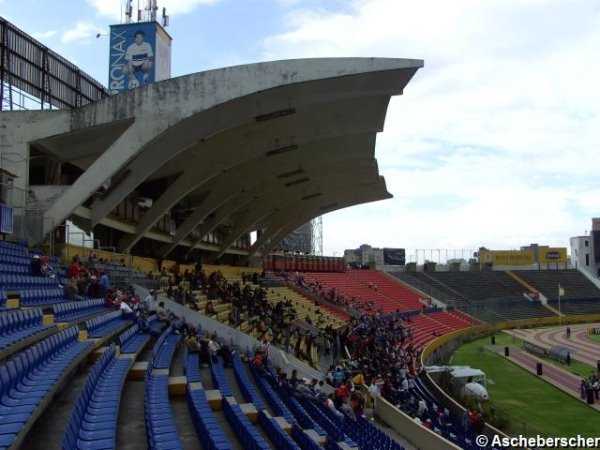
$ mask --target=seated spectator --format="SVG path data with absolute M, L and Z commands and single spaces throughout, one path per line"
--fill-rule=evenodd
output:
M 172 315 L 171 320 L 172 326 L 175 333 L 176 334 L 182 334 L 187 327 L 185 322 L 185 318 L 181 317 L 179 317 Z
M 127 302 L 123 301 L 121 301 L 119 307 L 119 308 L 123 313 L 123 319 L 130 320 L 131 320 L 135 319 L 135 315 L 132 308 L 131 307 Z
M 148 311 L 155 311 L 156 307 L 157 297 L 155 292 L 154 289 L 150 289 L 150 290 L 148 294 L 145 298 L 143 302 L 144 308 Z
M 215 334 L 210 339 L 209 344 L 208 342 L 208 347 L 211 358 L 213 362 L 217 362 L 218 360 L 218 356 L 220 349 L 220 344 L 217 342 Z
M 220 348 L 220 356 L 221 356 L 223 360 L 223 364 L 224 368 L 231 367 L 231 356 L 233 353 L 229 347 L 225 344 L 222 344 Z
M 35 254 L 31 260 L 30 265 L 31 274 L 34 276 L 43 276 L 42 271 L 42 262 L 39 255 Z
M 101 296 L 104 296 L 110 287 L 109 277 L 104 269 L 100 269 L 100 276 L 99 283 Z
M 91 276 L 87 287 L 86 292 L 87 297 L 91 299 L 100 298 L 103 296 L 101 292 L 100 286 L 98 282 L 97 277 L 93 276 Z
M 157 330 L 152 329 L 149 324 L 145 314 L 143 313 L 139 315 L 138 320 L 138 325 L 140 329 L 143 333 L 150 334 L 154 336 L 160 336 L 161 332 Z
M 186 343 L 188 350 L 188 352 L 193 353 L 199 353 L 200 351 L 200 344 L 197 337 L 197 334 L 194 332 L 189 334 L 189 335 L 186 339 Z
M 156 309 L 156 313 L 158 320 L 162 322 L 169 323 L 169 316 L 167 312 L 164 307 L 164 302 L 160 302 L 157 308 Z
M 352 409 L 356 416 L 364 416 L 364 412 L 365 400 L 361 392 L 357 390 L 352 392 L 350 402 L 350 408 Z
M 342 413 L 336 408 L 334 400 L 335 397 L 333 393 L 330 393 L 324 403 L 325 407 L 329 409 L 330 411 L 334 412 L 337 417 L 341 419 L 345 418 L 344 417 L 343 413 Z
M 260 374 L 264 374 L 265 370 L 265 368 L 263 356 L 261 352 L 256 352 L 256 353 L 253 359 L 252 363 L 254 367 L 258 372 Z
M 205 306 L 204 311 L 205 315 L 206 315 L 210 316 L 215 314 L 215 310 L 213 305 L 213 301 L 212 300 L 208 300 Z

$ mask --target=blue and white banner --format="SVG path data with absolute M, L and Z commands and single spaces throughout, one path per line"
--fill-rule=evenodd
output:
M 3 204 L 0 204 L 0 233 L 11 234 L 13 233 L 13 208 Z
M 110 30 L 109 77 L 109 94 L 116 94 L 170 77 L 170 60 L 171 38 L 157 22 L 142 22 L 136 23 L 113 25 Z

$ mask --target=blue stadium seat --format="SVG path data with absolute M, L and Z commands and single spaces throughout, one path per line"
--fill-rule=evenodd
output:
M 238 439 L 241 443 L 244 449 L 259 450 L 267 450 L 270 448 L 262 436 L 254 426 L 250 422 L 241 409 L 239 403 L 231 404 L 224 398 L 222 403 L 224 413 L 229 423 L 233 429 Z
M 194 425 L 203 448 L 214 450 L 225 450 L 233 448 L 219 425 L 209 404 L 203 389 L 191 389 L 189 382 L 186 391 L 186 397 Z
M 234 370 L 235 378 L 246 401 L 253 403 L 258 411 L 262 411 L 265 407 L 262 399 L 249 379 L 246 372 L 243 367 L 243 363 L 238 353 L 235 353 L 232 357 L 232 362 Z
M 100 298 L 98 299 L 91 299 L 83 301 L 78 301 L 58 303 L 53 306 L 53 312 L 56 321 L 66 322 L 78 320 L 99 312 L 108 311 L 108 309 L 105 305 L 104 299 Z
M 184 374 L 186 377 L 188 383 L 197 382 L 201 382 L 200 367 L 200 358 L 198 352 L 189 352 L 186 345 L 184 353 Z
M 169 400 L 168 387 L 168 375 L 157 375 L 153 374 L 153 365 L 149 364 L 145 376 L 145 400 L 144 398 L 146 427 L 148 442 L 148 448 L 151 450 L 159 449 L 163 450 L 178 450 L 183 448 L 178 434 Z
M 94 366 L 87 380 L 82 393 L 76 403 L 64 436 L 62 448 L 66 450 L 85 449 L 103 449 L 116 448 L 116 431 L 121 394 L 125 379 L 133 361 L 129 358 L 117 359 L 115 344 L 106 349 Z
M 48 393 L 54 386 L 63 373 L 84 353 L 92 349 L 93 343 L 89 341 L 83 342 L 78 342 L 78 330 L 75 326 L 43 340 L 20 354 L 15 358 L 0 366 L 0 417 L 2 417 L 2 426 L 0 426 L 0 445 L 10 446 L 35 412 Z
M 122 312 L 120 310 L 90 319 L 85 322 L 89 337 L 94 338 L 101 338 L 122 328 L 124 324 L 131 323 L 129 320 L 124 320 Z
M 25 311 L 21 310 L 10 312 L 0 315 L 0 349 L 6 348 L 22 340 L 33 336 L 55 326 L 42 324 L 43 318 L 42 310 L 37 309 Z
M 153 367 L 157 369 L 167 369 L 169 368 L 177 346 L 181 338 L 181 334 L 176 334 L 170 326 L 159 338 L 156 342 L 153 348 Z

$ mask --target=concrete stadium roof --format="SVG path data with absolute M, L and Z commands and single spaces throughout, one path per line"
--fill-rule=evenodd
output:
M 178 203 L 186 198 L 190 214 L 162 250 L 165 256 L 198 228 L 203 236 L 223 222 L 232 230 L 214 257 L 224 254 L 244 233 L 259 229 L 263 232 L 249 254 L 264 253 L 276 246 L 287 233 L 311 219 L 329 211 L 391 197 L 379 172 L 374 154 L 376 132 L 382 131 L 390 96 L 400 94 L 423 62 L 419 60 L 373 58 L 328 58 L 278 61 L 208 71 L 162 81 L 70 111 L 55 111 L 39 116 L 39 120 L 47 122 L 47 136 L 40 136 L 39 123 L 35 135 L 36 147 L 85 171 L 46 211 L 44 219 L 46 233 L 78 211 L 80 206 L 110 179 L 110 186 L 104 195 L 96 198 L 89 209 L 91 225 L 105 223 L 110 212 L 143 182 L 167 177 L 174 181 L 159 195 L 134 229 L 119 242 L 119 251 L 129 251 L 143 237 L 148 236 L 154 225 Z

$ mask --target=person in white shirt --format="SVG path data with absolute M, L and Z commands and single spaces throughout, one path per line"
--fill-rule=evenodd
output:
M 425 400 L 421 399 L 420 399 L 418 403 L 418 405 L 417 416 L 422 417 L 428 410 L 427 404 L 426 404 Z
M 344 417 L 343 413 L 336 409 L 333 399 L 334 394 L 330 394 L 324 402 L 326 407 L 336 414 L 339 418 L 343 419 Z
M 213 363 L 217 361 L 217 357 L 220 349 L 220 345 L 219 344 L 214 336 L 212 336 L 208 344 L 209 354 L 210 352 L 211 358 L 213 359 Z
M 135 42 L 128 46 L 125 56 L 127 63 L 123 71 L 129 76 L 129 89 L 133 89 L 139 85 L 139 81 L 137 77 L 137 72 L 142 72 L 142 83 L 144 84 L 148 83 L 153 64 L 154 55 L 152 47 L 148 42 L 145 42 L 145 34 L 141 29 L 135 32 Z
M 372 398 L 378 397 L 380 394 L 380 389 L 376 382 L 372 382 L 369 388 L 370 396 L 371 394 Z
M 155 311 L 157 306 L 157 300 L 155 290 L 151 289 L 148 294 L 145 298 L 143 302 L 145 307 L 147 311 Z
M 131 319 L 135 318 L 135 316 L 133 312 L 133 310 L 127 302 L 123 301 L 122 300 L 119 306 L 120 311 L 122 311 L 124 320 L 125 319 Z

